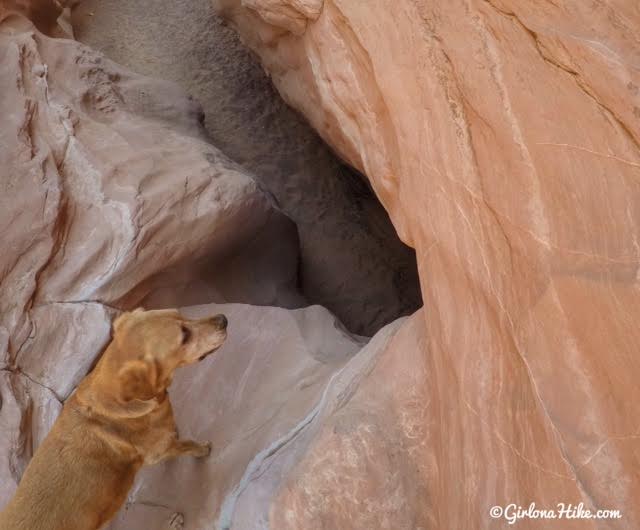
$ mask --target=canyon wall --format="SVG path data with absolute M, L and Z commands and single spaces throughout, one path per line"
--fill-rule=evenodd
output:
M 421 355 L 404 351 L 403 361 L 424 369 L 424 381 L 415 382 L 415 396 L 395 408 L 389 422 L 407 427 L 403 435 L 417 444 L 409 449 L 396 441 L 386 451 L 370 452 L 385 438 L 325 434 L 324 445 L 305 455 L 271 513 L 271 528 L 494 528 L 504 523 L 489 518 L 489 507 L 511 503 L 553 508 L 559 502 L 622 510 L 622 520 L 520 521 L 522 528 L 636 528 L 640 523 L 639 401 L 640 222 L 640 7 L 633 1 L 561 2 L 490 0 L 359 2 L 344 0 L 214 0 L 215 8 L 235 26 L 246 44 L 256 52 L 285 100 L 301 112 L 340 156 L 367 175 L 403 240 L 416 249 L 424 303 L 423 322 L 412 330 Z M 392 487 L 406 471 L 392 457 L 415 462 L 414 491 Z M 389 391 L 389 378 L 380 378 L 376 391 L 390 401 L 401 400 L 402 390 Z M 370 436 L 369 419 L 384 414 L 354 418 Z M 365 459 L 360 475 L 347 466 L 353 453 L 355 465 Z M 405 503 L 404 519 L 396 515 L 394 503 Z
M 0 165 L 2 173 L 0 203 L 3 249 L 0 259 L 0 503 L 7 501 L 32 453 L 56 417 L 61 405 L 95 361 L 110 336 L 110 320 L 118 311 L 142 304 L 178 306 L 231 299 L 262 305 L 298 306 L 305 302 L 297 290 L 298 239 L 295 225 L 279 210 L 255 180 L 204 139 L 199 106 L 174 84 L 151 80 L 125 70 L 75 41 L 47 37 L 20 15 L 11 14 L 0 21 Z
M 307 304 L 298 289 L 299 229 L 252 173 L 213 146 L 200 106 L 176 84 L 135 74 L 76 41 L 57 38 L 59 2 L 15 0 L 0 2 L 0 212 L 4 249 L 0 263 L 0 507 L 12 494 L 26 465 L 67 398 L 109 341 L 111 317 L 140 303 L 152 307 L 177 306 L 190 317 L 223 312 L 229 316 L 229 341 L 213 358 L 179 373 L 170 391 L 181 433 L 214 442 L 213 453 L 205 462 L 184 458 L 143 470 L 111 528 L 260 529 L 401 530 L 507 528 L 507 520 L 490 518 L 490 507 L 510 504 L 553 508 L 560 502 L 621 511 L 620 520 L 520 520 L 518 528 L 636 528 L 640 526 L 639 284 L 640 156 L 640 7 L 631 1 L 565 2 L 467 1 L 216 0 L 214 4 L 261 60 L 283 98 L 303 115 L 345 161 L 367 176 L 403 240 L 416 249 L 424 308 L 383 328 L 369 340 L 350 334 L 328 310 Z M 72 17 L 95 16 L 78 5 Z M 271 169 L 284 188 L 291 182 Z M 356 252 L 349 264 L 368 257 Z

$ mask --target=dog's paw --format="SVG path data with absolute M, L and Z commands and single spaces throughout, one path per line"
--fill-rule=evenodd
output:
M 207 442 L 202 444 L 201 444 L 199 453 L 198 453 L 197 457 L 200 458 L 208 457 L 211 453 L 212 448 L 212 444 L 211 442 Z
M 182 513 L 176 512 L 171 517 L 168 525 L 167 530 L 184 530 L 184 517 Z

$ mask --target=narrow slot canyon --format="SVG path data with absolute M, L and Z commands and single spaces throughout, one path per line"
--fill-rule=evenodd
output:
M 163 379 L 138 340 L 126 351 L 136 371 L 112 371 L 115 407 L 129 411 L 123 389 L 143 364 L 146 380 L 166 385 L 144 404 L 173 409 L 179 440 L 192 440 L 198 451 L 142 468 L 106 528 L 110 530 L 405 530 L 519 528 L 563 530 L 640 529 L 639 397 L 640 241 L 640 10 L 634 1 L 400 0 L 0 0 L 0 346 L 0 507 L 11 506 L 49 438 L 108 355 L 107 345 L 119 344 L 117 317 L 126 323 L 150 314 L 133 310 L 177 308 L 169 325 L 148 334 L 183 355 Z M 215 331 L 216 340 L 185 358 L 194 334 L 185 318 L 227 326 Z M 571 506 L 569 519 L 552 511 L 561 504 Z M 66 490 L 53 488 L 56 502 L 64 503 Z M 556 514 L 545 518 L 530 506 Z

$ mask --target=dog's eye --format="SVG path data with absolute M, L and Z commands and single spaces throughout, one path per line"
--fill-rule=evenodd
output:
M 182 344 L 185 344 L 190 340 L 191 336 L 191 332 L 189 328 L 184 325 L 181 326 L 182 336 Z

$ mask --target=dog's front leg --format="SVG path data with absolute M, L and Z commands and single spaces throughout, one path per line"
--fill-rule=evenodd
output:
M 205 457 L 210 455 L 212 446 L 211 442 L 200 443 L 192 440 L 176 440 L 173 445 L 171 450 L 174 451 L 175 456 L 184 455 L 189 455 L 197 457 Z
M 161 457 L 162 460 L 184 455 L 188 455 L 200 458 L 201 457 L 205 457 L 209 455 L 211 451 L 211 442 L 201 443 L 191 440 L 180 440 L 175 438 L 165 453 Z

